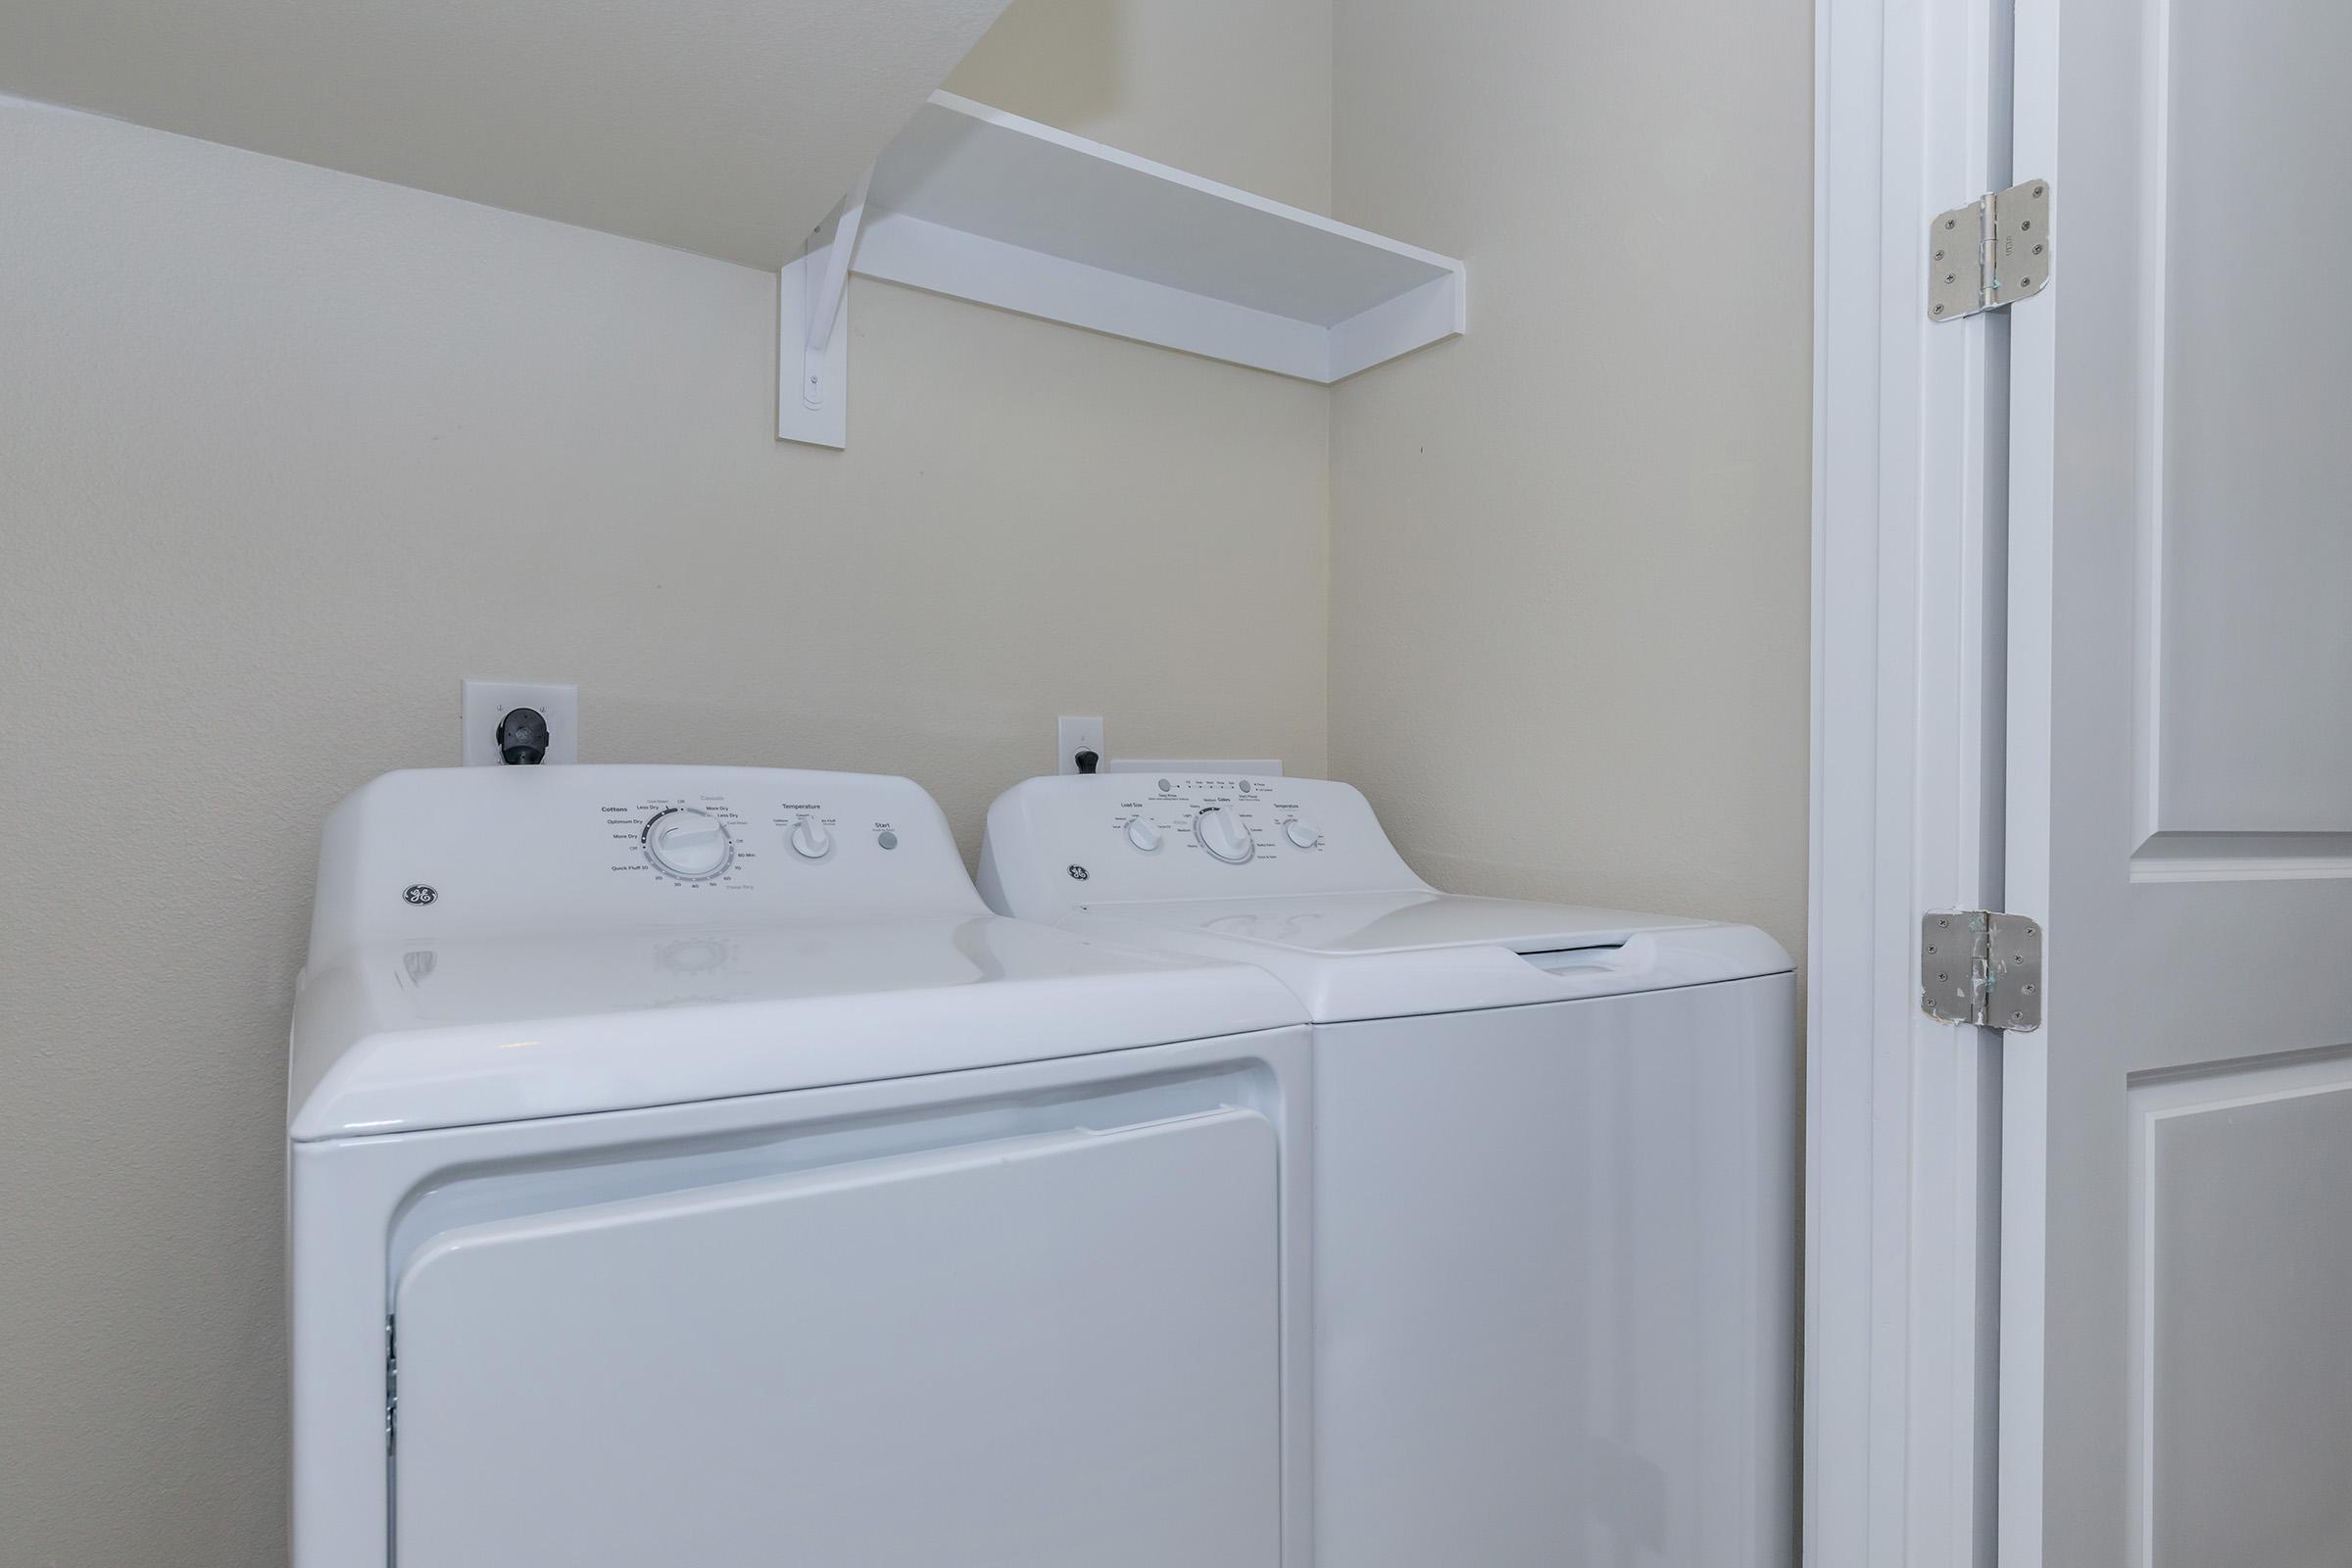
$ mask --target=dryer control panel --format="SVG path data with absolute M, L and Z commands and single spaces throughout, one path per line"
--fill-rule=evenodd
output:
M 1359 791 L 1336 781 L 1280 777 L 1120 774 L 1034 778 L 1007 791 L 991 808 L 979 874 L 982 894 L 996 909 L 1073 908 L 1124 902 L 1426 889 L 1394 849 Z
M 415 770 L 385 775 L 354 793 L 331 814 L 323 836 L 310 962 L 368 942 L 453 941 L 691 925 L 760 924 L 854 914 L 983 913 L 944 816 L 927 794 L 906 778 L 760 768 L 569 765 Z

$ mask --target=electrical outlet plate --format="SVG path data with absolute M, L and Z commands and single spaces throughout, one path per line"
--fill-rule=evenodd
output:
M 461 760 L 464 765 L 505 765 L 496 739 L 501 718 L 514 708 L 525 707 L 537 710 L 547 721 L 550 741 L 544 763 L 575 763 L 578 760 L 578 692 L 577 685 L 467 679 L 462 682 L 461 720 Z
M 1079 772 L 1074 757 L 1080 750 L 1092 750 L 1102 759 L 1104 754 L 1104 721 L 1101 716 L 1083 717 L 1062 716 L 1057 721 L 1057 772 L 1070 776 Z

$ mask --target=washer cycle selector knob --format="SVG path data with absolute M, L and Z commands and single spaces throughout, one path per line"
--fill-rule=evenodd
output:
M 657 813 L 648 823 L 643 834 L 643 847 L 649 860 L 659 869 L 683 880 L 707 880 L 721 874 L 731 862 L 733 852 L 732 840 L 723 824 L 709 813 L 689 808 L 672 808 Z
M 1138 816 L 1129 820 L 1125 829 L 1125 836 L 1132 846 L 1139 851 L 1150 853 L 1161 847 L 1162 837 L 1158 828 L 1144 817 Z
M 825 858 L 834 845 L 829 832 L 814 816 L 803 816 L 796 823 L 789 836 L 790 847 L 802 858 L 812 860 Z
M 1294 817 L 1285 823 L 1285 832 L 1290 841 L 1299 849 L 1312 849 L 1321 842 L 1321 834 L 1315 826 L 1301 818 Z
M 1253 858 L 1255 847 L 1248 829 L 1230 809 L 1211 807 L 1196 810 L 1193 823 L 1196 839 L 1204 850 L 1219 860 L 1235 864 L 1245 863 Z

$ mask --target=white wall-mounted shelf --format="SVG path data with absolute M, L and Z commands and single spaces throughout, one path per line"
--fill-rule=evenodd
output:
M 848 274 L 855 273 L 1325 384 L 1466 330 L 1466 280 L 1462 263 L 1180 171 L 945 92 L 934 93 L 780 279 L 779 437 L 822 445 L 846 445 Z

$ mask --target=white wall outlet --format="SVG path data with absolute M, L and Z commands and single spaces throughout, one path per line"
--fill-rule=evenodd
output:
M 577 685 L 467 679 L 462 682 L 461 720 L 461 760 L 464 765 L 505 765 L 498 742 L 499 726 L 507 713 L 517 707 L 535 709 L 547 722 L 549 735 L 545 763 L 575 763 L 578 760 L 578 692 Z
M 1104 754 L 1104 721 L 1101 716 L 1085 717 L 1062 716 L 1058 719 L 1057 736 L 1058 773 L 1068 775 L 1080 772 L 1075 758 L 1080 750 L 1094 751 L 1100 759 Z

